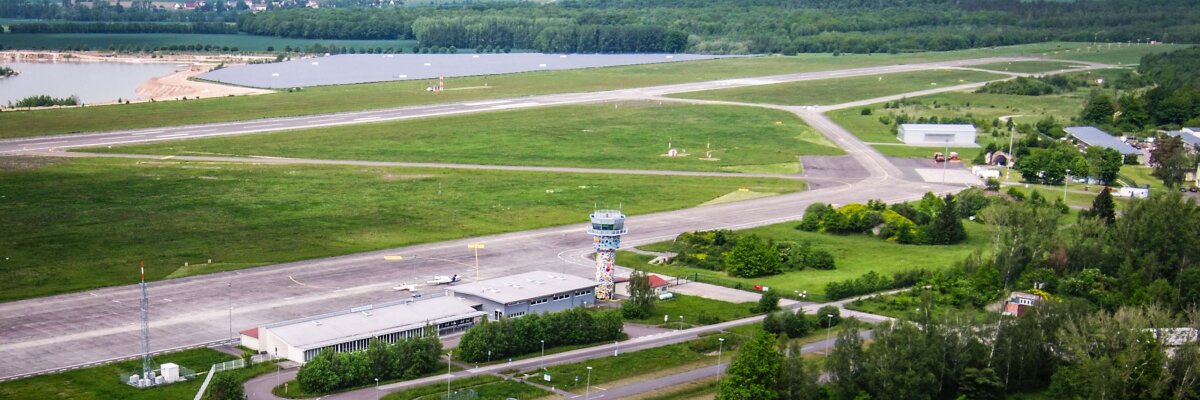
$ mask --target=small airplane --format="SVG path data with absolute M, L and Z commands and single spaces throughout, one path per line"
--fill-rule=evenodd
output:
M 428 284 L 435 285 L 440 285 L 451 284 L 460 281 L 461 279 L 457 274 L 450 276 L 434 276 L 434 279 L 427 282 Z
M 417 291 L 421 284 L 411 283 L 403 283 L 398 286 L 393 287 L 393 290 L 398 291 L 408 291 L 413 292 Z

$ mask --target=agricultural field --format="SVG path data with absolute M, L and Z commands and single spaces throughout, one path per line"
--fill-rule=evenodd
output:
M 1011 62 L 987 64 L 975 65 L 970 68 L 990 70 L 1001 72 L 1024 73 L 1033 74 L 1082 67 L 1082 65 L 1074 63 L 1059 61 L 1025 61 L 1021 62 Z
M 287 46 L 294 48 L 306 48 L 314 44 L 328 46 L 333 45 L 350 48 L 386 48 L 402 49 L 406 52 L 417 43 L 411 40 L 325 40 L 275 37 L 240 34 L 193 34 L 159 33 L 126 34 L 112 33 L 77 33 L 25 34 L 7 33 L 0 36 L 0 44 L 6 49 L 60 50 L 85 46 L 92 50 L 108 50 L 117 46 L 132 47 L 160 47 L 176 45 L 209 45 L 237 47 L 239 52 L 268 52 L 268 47 L 273 47 L 274 51 L 282 53 Z
M 147 278 L 157 280 L 327 256 L 579 222 L 585 220 L 595 204 L 621 198 L 629 215 L 691 207 L 745 187 L 757 192 L 785 193 L 804 189 L 803 182 L 773 179 L 570 174 L 497 171 L 187 162 L 116 159 L 52 159 L 8 157 L 0 160 L 0 216 L 0 248 L 7 259 L 0 267 L 7 278 L 0 285 L 0 302 L 129 283 L 134 275 L 113 273 L 119 268 L 133 268 L 144 258 Z
M 11 399 L 58 399 L 91 400 L 117 399 L 142 400 L 177 399 L 192 398 L 199 389 L 205 375 L 199 375 L 193 380 L 150 389 L 137 389 L 120 382 L 118 378 L 120 374 L 132 371 L 140 371 L 142 362 L 138 359 L 106 365 L 38 376 L 0 383 L 0 398 Z M 206 373 L 212 364 L 233 360 L 237 357 L 206 348 L 202 348 L 155 356 L 154 361 L 160 363 L 171 362 L 200 373 Z M 242 380 L 276 370 L 274 364 L 267 363 L 222 373 L 235 374 Z
M 977 71 L 954 69 L 943 69 L 857 77 L 818 80 L 686 93 L 670 96 L 680 98 L 788 105 L 825 105 L 842 103 L 941 87 L 1001 79 L 1008 76 Z
M 795 229 L 799 222 L 789 222 L 744 230 L 738 233 L 754 234 L 766 239 L 778 241 L 810 241 L 814 249 L 822 249 L 832 253 L 836 262 L 836 270 L 817 270 L 809 269 L 756 278 L 737 278 L 727 276 L 724 272 L 698 268 L 669 265 L 649 265 L 650 256 L 622 251 L 618 253 L 619 264 L 626 267 L 671 276 L 697 278 L 702 282 L 732 287 L 750 288 L 756 285 L 766 286 L 791 296 L 796 291 L 809 291 L 809 300 L 818 301 L 824 299 L 825 284 L 859 277 L 870 271 L 889 277 L 896 272 L 917 268 L 936 269 L 948 267 L 976 251 L 986 250 L 991 244 L 989 229 L 981 224 L 963 221 L 969 238 L 961 244 L 942 246 L 904 245 L 865 235 L 841 235 L 807 232 Z M 667 251 L 670 241 L 638 247 L 652 251 Z
M 129 104 L 125 105 L 0 113 L 0 138 L 180 125 L 313 114 L 555 93 L 585 92 L 757 76 L 981 57 L 1019 55 L 1036 55 L 1070 47 L 1074 44 L 1052 42 L 1039 44 L 956 51 L 896 54 L 852 55 L 807 54 L 795 56 L 769 56 L 620 67 L 526 73 L 451 79 L 448 83 L 450 89 L 436 94 L 425 93 L 425 81 L 408 81 L 319 87 L 309 88 L 299 92 L 196 100 Z
M 737 171 L 797 162 L 797 157 L 803 155 L 837 155 L 843 152 L 789 112 L 750 107 L 666 104 L 650 102 L 620 102 L 614 103 L 553 107 L 283 132 L 277 133 L 182 141 L 87 151 L 148 154 L 273 156 L 299 158 L 426 162 L 708 171 Z M 666 157 L 669 144 L 687 156 Z M 705 147 L 711 144 L 715 160 L 705 160 Z

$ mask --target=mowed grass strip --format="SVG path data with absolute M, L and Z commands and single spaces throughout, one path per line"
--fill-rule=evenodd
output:
M 756 57 L 561 71 L 553 71 L 447 79 L 448 90 L 436 94 L 424 92 L 427 82 L 423 80 L 315 87 L 298 92 L 209 99 L 34 111 L 0 112 L 0 138 L 169 126 L 302 115 L 555 93 L 586 92 L 745 77 L 982 57 L 1041 54 L 1075 47 L 1076 43 L 1050 43 L 955 51 L 896 54 L 851 55 L 809 54 L 785 57 Z
M 455 393 L 464 393 L 463 398 L 467 398 L 465 392 L 474 391 L 479 399 L 504 399 L 508 398 L 525 399 L 532 399 L 550 395 L 551 393 L 534 386 L 521 382 L 490 375 L 480 375 L 451 381 L 450 386 Z M 384 396 L 382 400 L 410 400 L 441 399 L 445 397 L 447 385 L 443 383 L 436 383 L 391 393 Z
M 0 383 L 0 399 L 57 399 L 92 400 L 125 399 L 130 400 L 191 399 L 198 390 L 207 372 L 212 364 L 231 360 L 237 357 L 206 348 L 202 348 L 155 356 L 155 363 L 175 363 L 198 373 L 197 379 L 149 389 L 138 389 L 119 382 L 119 374 L 133 372 L 140 374 L 142 361 L 138 359 L 100 366 L 33 377 Z M 222 373 L 235 374 L 242 379 L 274 370 L 276 365 L 267 363 Z
M 613 204 L 619 199 L 629 215 L 691 207 L 741 188 L 779 194 L 804 189 L 803 182 L 773 179 L 646 176 L 298 165 L 272 165 L 107 159 L 48 160 L 7 157 L 0 160 L 0 253 L 0 270 L 6 278 L 0 284 L 0 302 L 135 282 L 138 261 L 145 260 L 147 279 L 155 280 L 444 240 L 582 222 L 596 204 Z
M 680 98 L 786 105 L 829 105 L 929 89 L 1006 78 L 1002 75 L 977 71 L 953 69 L 934 70 L 874 75 L 844 78 L 805 81 L 686 93 L 670 96 Z
M 1040 73 L 1082 67 L 1080 64 L 1061 61 L 1047 60 L 1049 61 L 1029 61 L 1009 62 L 974 65 L 968 67 L 972 68 L 1004 72 L 1023 73 Z
M 750 310 L 756 303 L 733 303 L 694 296 L 673 293 L 673 297 L 668 300 L 658 300 L 654 302 L 655 309 L 651 316 L 640 320 L 629 320 L 633 322 L 654 325 L 664 324 L 664 316 L 670 316 L 667 322 L 678 322 L 678 316 L 683 316 L 686 323 L 693 325 L 699 324 L 698 315 L 701 312 L 721 322 L 739 319 L 755 315 Z
M 647 263 L 652 257 L 623 251 L 618 253 L 618 262 L 623 266 L 676 277 L 691 277 L 697 274 L 701 282 L 733 287 L 738 285 L 748 289 L 758 284 L 791 295 L 795 290 L 808 291 L 810 300 L 823 300 L 826 283 L 855 278 L 872 271 L 890 278 L 893 273 L 904 270 L 921 268 L 935 270 L 951 266 L 973 252 L 987 249 L 991 242 L 989 229 L 981 224 L 963 221 L 969 238 L 958 245 L 933 246 L 904 245 L 865 235 L 840 235 L 806 232 L 794 229 L 798 222 L 788 222 L 740 231 L 776 241 L 811 241 L 813 248 L 827 250 L 836 258 L 836 270 L 816 270 L 808 269 L 759 278 L 736 278 L 727 276 L 724 272 L 695 268 L 670 265 L 651 265 Z M 638 247 L 659 250 L 666 248 L 664 243 Z
M 137 146 L 84 150 L 118 153 L 191 155 L 262 155 L 300 158 L 460 163 L 475 164 L 716 171 L 739 167 L 795 162 L 800 155 L 836 155 L 844 153 L 790 112 L 749 107 L 661 104 L 654 102 L 618 102 L 614 103 L 554 107 L 305 130 L 243 136 L 182 141 Z M 687 152 L 687 156 L 667 157 L 668 145 Z M 705 160 L 705 150 L 710 144 L 715 160 Z

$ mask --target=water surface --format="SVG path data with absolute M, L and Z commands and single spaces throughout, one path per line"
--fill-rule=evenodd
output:
M 85 104 L 112 102 L 121 99 L 136 99 L 136 88 L 151 78 L 168 75 L 176 70 L 176 64 L 157 64 L 70 62 L 0 62 L 0 65 L 15 69 L 20 75 L 0 79 L 0 106 L 29 96 L 44 95 L 60 98 L 75 95 Z

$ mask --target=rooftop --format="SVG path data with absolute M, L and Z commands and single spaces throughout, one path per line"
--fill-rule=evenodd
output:
M 309 349 L 401 331 L 449 321 L 487 314 L 473 308 L 474 304 L 449 296 L 441 296 L 419 301 L 400 301 L 375 305 L 362 306 L 343 311 L 267 325 L 263 328 L 273 333 L 293 347 Z
M 931 131 L 960 132 L 975 132 L 976 128 L 972 125 L 968 124 L 902 124 L 901 127 L 907 130 L 913 129 Z
M 1167 134 L 1173 137 L 1181 137 L 1184 143 L 1191 145 L 1196 146 L 1200 145 L 1200 137 L 1183 131 L 1168 131 Z M 1200 130 L 1197 131 L 1200 132 Z
M 533 271 L 525 273 L 449 287 L 448 290 L 460 294 L 471 295 L 497 302 L 506 304 L 548 296 L 555 294 L 577 290 L 593 288 L 598 284 L 592 280 L 576 276 L 544 271 Z
M 667 281 L 660 277 L 656 275 L 651 274 L 649 277 L 649 283 L 652 288 L 657 288 L 669 285 Z
M 1064 129 L 1068 134 L 1087 145 L 1113 149 L 1125 155 L 1140 155 L 1141 151 L 1105 132 L 1096 128 L 1088 126 L 1089 127 L 1069 127 Z

